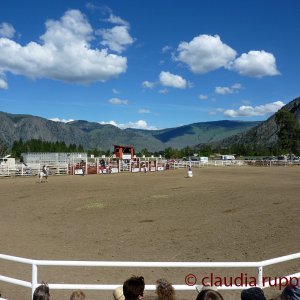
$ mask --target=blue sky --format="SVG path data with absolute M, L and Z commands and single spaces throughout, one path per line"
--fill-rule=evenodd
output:
M 154 0 L 150 1 L 134 0 L 86 1 L 78 0 L 28 1 L 4 0 L 0 2 L 0 111 L 17 114 L 31 114 L 58 121 L 85 120 L 102 123 L 109 123 L 123 128 L 130 127 L 145 129 L 156 129 L 173 127 L 198 122 L 221 120 L 265 120 L 285 104 L 299 96 L 300 44 L 300 0 L 266 1 L 258 0 L 246 1 Z

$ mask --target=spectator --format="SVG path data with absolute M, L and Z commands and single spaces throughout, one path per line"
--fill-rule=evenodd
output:
M 300 300 L 300 280 L 298 279 L 297 279 L 292 282 L 294 284 L 288 284 L 290 285 L 286 286 L 281 295 L 281 300 Z
M 214 289 L 206 288 L 200 291 L 196 299 L 197 300 L 224 300 L 224 299 L 220 293 Z
M 45 283 L 43 283 L 35 289 L 33 296 L 33 300 L 49 300 L 50 298 L 50 294 L 48 285 Z
M 264 293 L 262 289 L 258 287 L 253 287 L 242 291 L 241 294 L 241 300 L 266 300 Z
M 123 292 L 123 288 L 124 287 L 120 286 L 118 287 L 114 290 L 113 295 L 115 300 L 125 300 L 125 298 Z
M 144 290 L 145 286 L 144 279 L 142 276 L 138 277 L 136 276 L 132 276 L 132 277 L 125 281 L 123 285 L 123 292 L 125 299 L 126 300 L 143 300 L 144 298 Z
M 159 300 L 175 300 L 175 290 L 171 284 L 165 279 L 158 279 L 156 283 L 156 291 Z
M 85 296 L 86 297 L 83 291 L 80 290 L 76 290 L 78 291 L 75 291 L 71 294 L 70 299 L 71 300 L 85 300 Z

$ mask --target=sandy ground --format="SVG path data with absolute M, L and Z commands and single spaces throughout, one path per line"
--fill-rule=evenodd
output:
M 37 183 L 36 178 L 10 178 L 0 179 L 0 253 L 35 259 L 135 261 L 257 261 L 300 252 L 300 238 L 298 231 L 300 220 L 299 191 L 300 167 L 210 167 L 193 170 L 194 178 L 186 178 L 186 170 L 182 170 L 147 173 L 50 177 L 48 183 Z M 74 268 L 42 267 L 39 271 L 38 280 L 53 283 L 105 283 L 110 284 L 121 283 L 133 274 L 145 276 L 146 284 L 155 284 L 156 279 L 164 277 L 174 284 L 184 284 L 186 274 L 193 273 L 199 278 L 211 273 L 227 276 L 236 276 L 242 273 L 255 276 L 256 269 L 228 269 L 224 272 L 219 269 L 127 268 Z M 31 268 L 25 265 L 0 261 L 0 274 L 31 281 Z M 11 300 L 30 299 L 30 289 L 9 284 L 0 281 L 0 288 L 3 296 Z M 300 271 L 300 260 L 265 269 L 265 276 L 282 276 Z M 111 292 L 87 292 L 88 299 L 112 299 Z M 52 290 L 51 299 L 69 299 L 70 291 L 58 291 Z M 196 292 L 183 292 L 177 291 L 178 299 L 196 299 Z M 240 293 L 224 292 L 226 299 L 240 299 Z M 278 295 L 278 289 L 265 289 L 268 296 Z

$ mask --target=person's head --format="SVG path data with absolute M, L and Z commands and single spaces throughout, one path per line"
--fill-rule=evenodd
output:
M 262 289 L 258 287 L 253 287 L 242 291 L 241 294 L 241 300 L 266 300 L 264 293 Z
M 281 300 L 300 300 L 300 279 L 296 279 L 291 282 L 294 284 L 291 284 L 285 287 L 281 295 Z
M 85 300 L 85 296 L 86 297 L 83 291 L 80 290 L 76 290 L 78 291 L 75 291 L 71 294 L 70 299 L 71 300 Z
M 175 290 L 171 284 L 165 279 L 158 279 L 156 282 L 156 291 L 159 300 L 174 300 L 175 298 Z
M 145 283 L 144 284 L 144 279 L 142 276 L 138 277 L 136 276 L 132 276 L 132 277 L 125 281 L 123 285 L 123 292 L 125 299 L 126 300 L 142 300 L 143 298 Z
M 43 283 L 35 289 L 33 296 L 33 300 L 49 300 L 50 298 L 50 293 L 48 285 L 45 283 Z
M 199 293 L 196 299 L 197 300 L 224 300 L 221 294 L 217 291 L 209 289 L 205 289 L 200 292 Z

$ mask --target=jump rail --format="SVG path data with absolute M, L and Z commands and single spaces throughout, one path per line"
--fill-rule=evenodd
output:
M 0 281 L 9 283 L 25 287 L 31 288 L 33 294 L 35 288 L 39 285 L 38 280 L 38 266 L 45 266 L 96 267 L 119 267 L 170 268 L 216 268 L 241 268 L 246 267 L 257 268 L 257 286 L 264 288 L 271 286 L 274 286 L 275 280 L 265 283 L 263 280 L 263 267 L 272 265 L 300 258 L 300 252 L 297 253 L 267 260 L 256 262 L 143 262 L 121 261 L 68 261 L 46 260 L 36 260 L 2 254 L 0 254 L 0 259 L 10 261 L 31 265 L 32 267 L 32 278 L 31 282 L 17 279 L 0 275 Z M 58 284 L 53 283 L 49 284 L 49 289 L 55 289 L 59 290 L 66 289 L 99 290 L 113 290 L 122 284 L 100 284 L 96 285 L 92 284 Z M 221 290 L 234 290 L 247 288 L 250 285 L 235 285 L 227 286 L 223 285 L 217 288 Z M 176 290 L 183 290 L 187 291 L 196 289 L 193 285 L 183 284 L 185 285 L 173 285 Z M 282 276 L 282 278 L 300 278 L 300 272 L 290 275 Z M 145 290 L 155 290 L 156 286 L 154 285 L 146 285 Z

